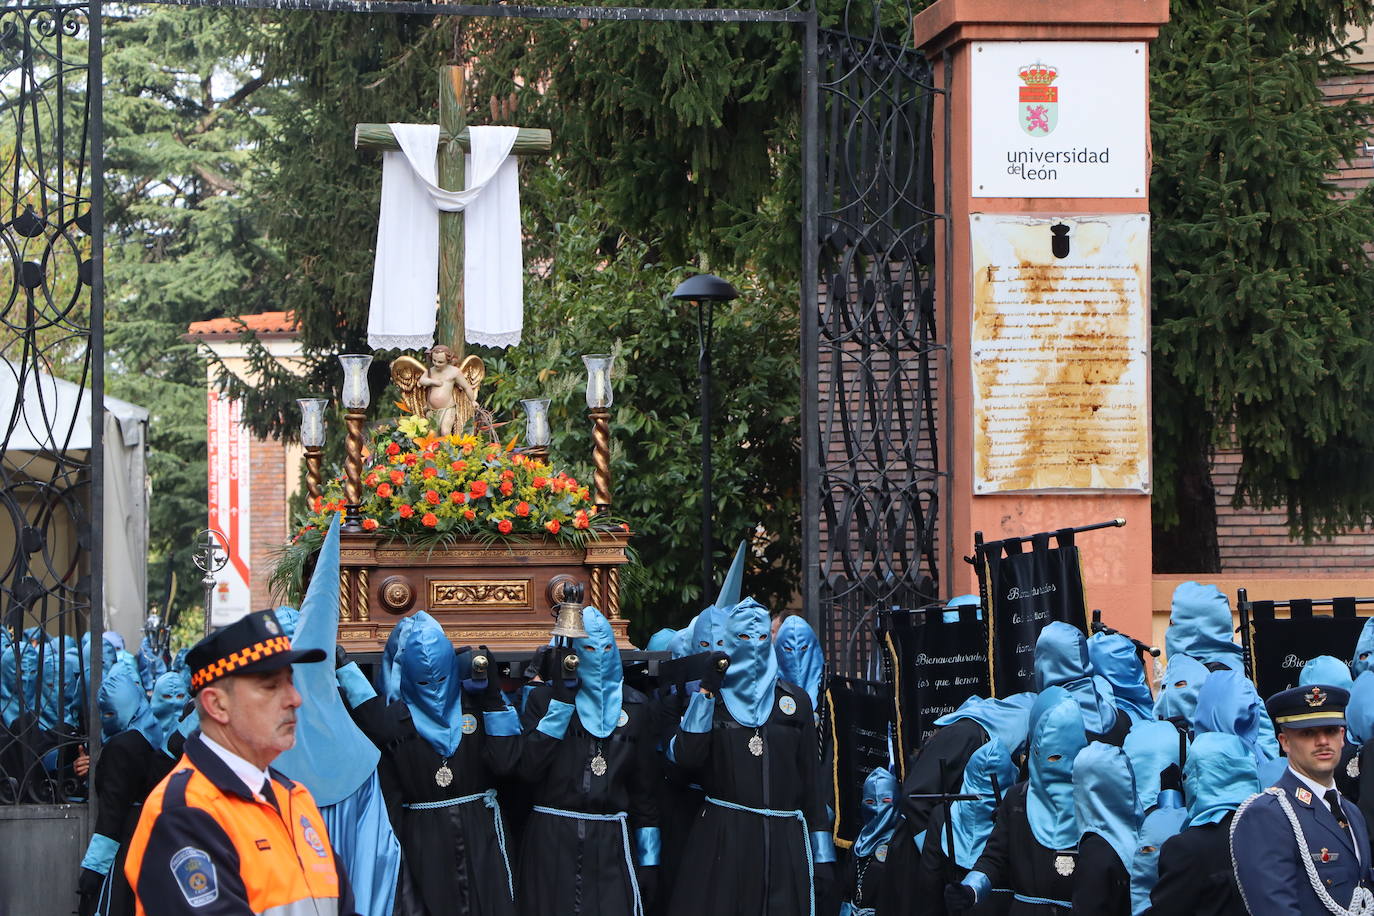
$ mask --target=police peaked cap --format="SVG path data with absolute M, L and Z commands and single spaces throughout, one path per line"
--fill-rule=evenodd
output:
M 1284 690 L 1270 697 L 1266 703 L 1266 708 L 1274 722 L 1280 727 L 1296 729 L 1346 725 L 1345 711 L 1349 701 L 1349 691 L 1333 685 L 1312 684 Z
M 192 673 L 191 684 L 193 693 L 221 678 L 232 674 L 261 673 L 277 670 L 297 662 L 319 662 L 327 658 L 323 649 L 294 650 L 273 611 L 254 611 L 234 623 L 222 628 L 200 640 L 187 654 L 186 663 Z

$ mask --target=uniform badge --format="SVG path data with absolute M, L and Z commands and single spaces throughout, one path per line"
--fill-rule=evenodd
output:
M 1327 699 L 1327 694 L 1319 687 L 1314 686 L 1303 696 L 1309 707 L 1318 707 L 1323 705 Z
M 477 724 L 476 717 L 471 714 L 464 714 L 461 721 L 462 734 L 469 735 L 474 733 L 477 729 Z
M 1304 804 L 1310 805 L 1312 801 L 1312 793 L 1307 789 L 1303 787 L 1298 787 L 1295 792 L 1295 797 Z
M 1328 863 L 1336 859 L 1339 854 L 1330 852 L 1330 850 L 1326 848 L 1322 848 L 1319 855 L 1316 857 L 1323 863 Z
M 264 614 L 263 618 L 265 629 L 274 636 L 280 633 L 280 628 L 274 617 Z
M 880 844 L 874 852 L 875 859 L 879 862 L 885 862 L 888 855 L 888 844 Z
M 326 857 L 327 855 L 322 839 L 314 827 L 306 816 L 303 814 L 300 818 L 300 822 L 303 829 L 304 838 L 307 843 L 315 852 L 320 857 Z
M 1351 778 L 1358 778 L 1360 774 L 1360 762 L 1358 756 L 1353 756 L 1347 764 L 1346 773 Z
M 628 724 L 629 718 L 627 711 L 622 708 L 617 723 L 617 727 L 623 727 Z
M 194 908 L 205 906 L 215 901 L 218 895 L 218 890 L 214 865 L 204 851 L 188 846 L 179 850 L 170 860 L 170 867 L 177 884 L 188 904 Z
M 1061 876 L 1067 877 L 1073 874 L 1076 866 L 1076 862 L 1072 856 L 1062 854 L 1055 857 L 1054 865 L 1056 872 Z
M 792 697 L 784 695 L 779 699 L 779 708 L 785 715 L 791 715 L 795 713 L 796 709 L 796 705 L 795 701 Z

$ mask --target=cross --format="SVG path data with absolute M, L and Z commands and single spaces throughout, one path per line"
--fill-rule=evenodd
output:
M 465 342 L 463 283 L 464 222 L 462 212 L 440 212 L 439 305 L 435 342 L 451 342 L 455 360 L 461 360 Z M 465 153 L 471 149 L 464 100 L 465 68 L 459 64 L 440 68 L 439 139 L 437 173 L 439 186 L 447 190 L 463 190 L 465 186 Z M 400 147 L 388 124 L 360 123 L 355 126 L 355 148 L 362 150 L 399 151 Z M 520 128 L 511 152 L 520 156 L 551 151 L 551 133 L 548 129 Z

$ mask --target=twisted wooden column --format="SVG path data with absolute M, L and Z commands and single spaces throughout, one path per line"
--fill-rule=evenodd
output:
M 346 413 L 345 420 L 347 428 L 344 490 L 345 494 L 346 512 L 342 531 L 351 532 L 358 532 L 362 530 L 360 517 L 362 452 L 364 445 L 365 409 L 350 409 Z
M 322 448 L 318 446 L 305 447 L 305 455 L 307 474 L 307 490 L 311 509 L 314 510 L 315 501 L 319 499 L 322 493 Z
M 594 501 L 600 513 L 611 507 L 611 483 L 609 413 L 609 408 L 594 408 L 587 411 L 593 422 Z

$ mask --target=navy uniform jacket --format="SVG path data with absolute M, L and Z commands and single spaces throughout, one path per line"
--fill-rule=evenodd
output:
M 1329 912 L 1319 901 L 1300 858 L 1292 828 L 1276 797 L 1262 793 L 1238 816 L 1230 843 L 1239 885 L 1250 912 L 1259 916 L 1323 916 Z M 1340 907 L 1349 907 L 1357 885 L 1371 886 L 1369 837 L 1364 819 L 1355 804 L 1342 799 L 1342 809 L 1350 824 L 1350 831 L 1341 828 L 1322 797 L 1307 791 L 1305 786 L 1290 770 L 1274 785 L 1285 793 L 1305 836 L 1307 848 L 1302 853 L 1310 856 L 1326 891 Z M 1360 850 L 1358 858 L 1350 834 Z

